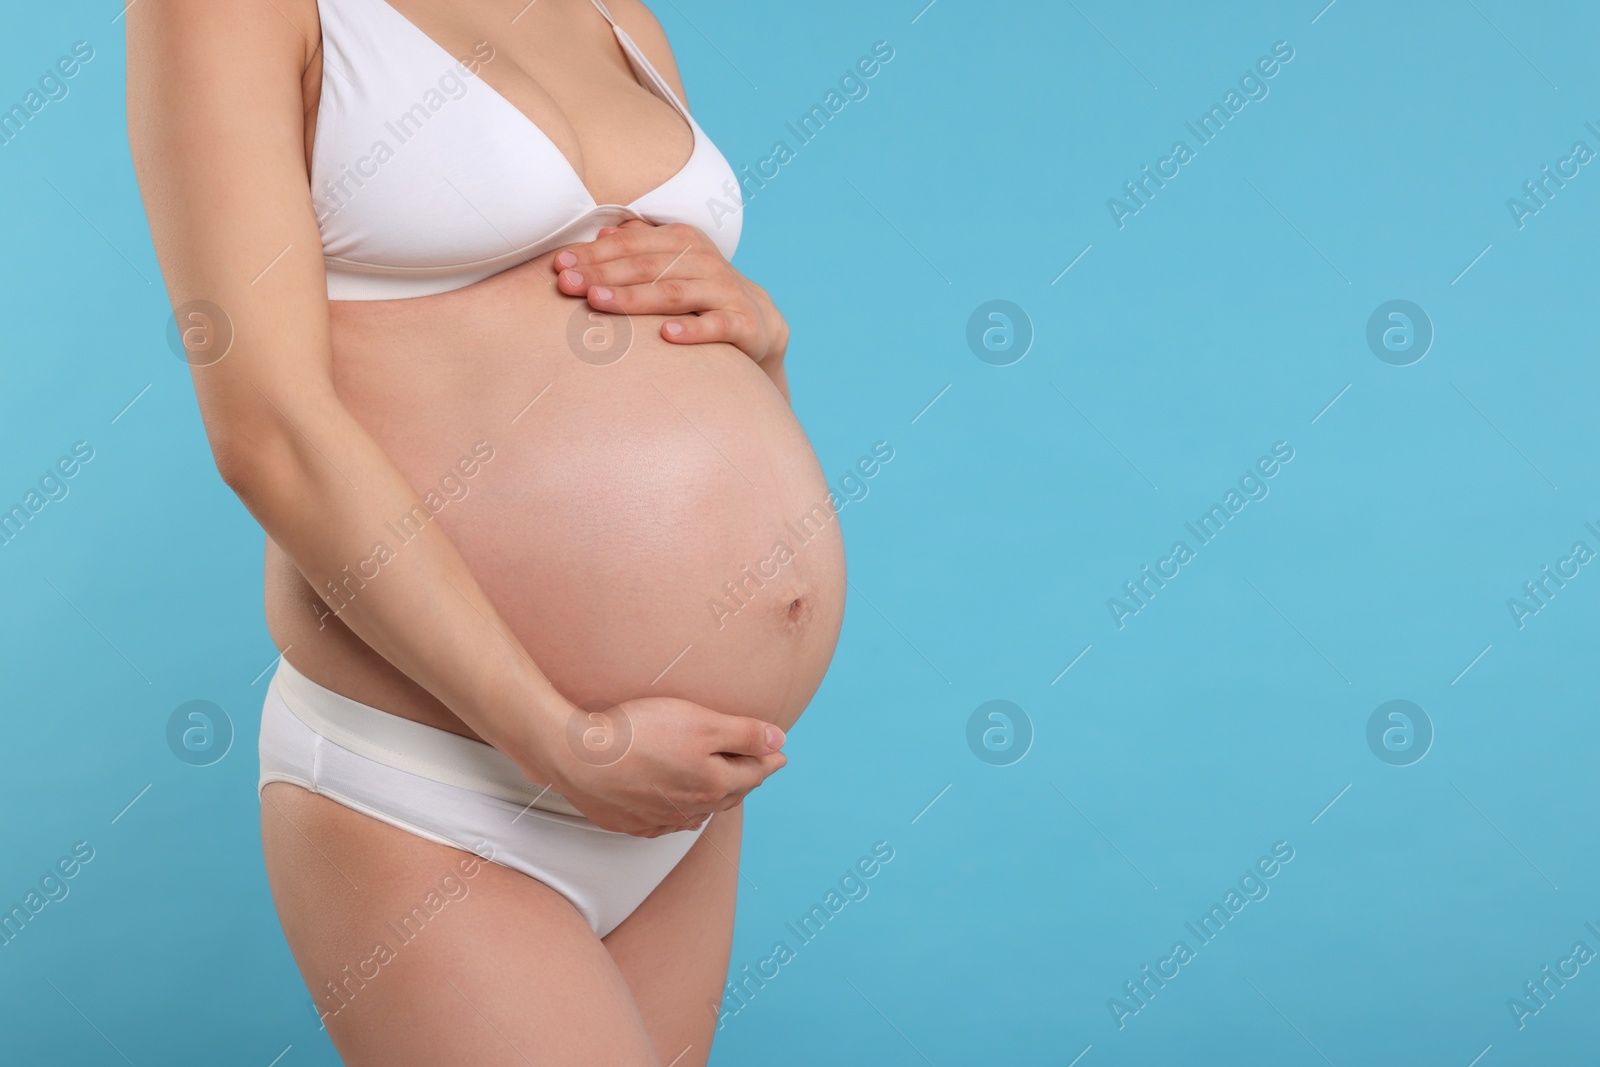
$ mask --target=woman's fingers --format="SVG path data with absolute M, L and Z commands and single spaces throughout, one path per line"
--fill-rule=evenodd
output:
M 629 227 L 633 228 L 648 227 L 653 225 L 642 219 L 631 219 L 625 220 L 616 227 L 602 227 L 599 231 L 599 235 L 603 236 L 615 231 L 620 228 Z
M 586 290 L 589 304 L 598 310 L 635 315 L 680 315 L 725 308 L 730 304 L 728 286 L 723 280 L 665 277 L 657 281 L 633 285 L 595 285 Z
M 661 324 L 661 336 L 670 342 L 687 345 L 724 342 L 749 352 L 757 338 L 758 324 L 748 315 L 733 309 L 734 301 L 727 297 L 726 286 L 719 282 L 695 279 L 687 280 L 663 279 L 652 284 L 616 287 L 596 286 L 589 289 L 587 295 L 590 304 L 598 310 L 624 314 L 677 316 Z
M 698 247 L 704 249 L 709 242 L 703 233 L 694 227 L 678 223 L 656 226 L 640 222 L 636 226 L 626 223 L 621 227 L 601 231 L 603 235 L 591 241 L 573 245 L 557 253 L 553 260 L 553 266 L 557 271 L 575 268 L 581 271 L 584 266 L 634 256 L 666 253 L 669 257 Z
M 654 225 L 633 218 L 616 227 L 602 227 L 594 240 L 562 249 L 553 258 L 559 292 L 586 299 L 595 309 L 623 314 L 682 316 L 661 325 L 660 336 L 669 342 L 688 345 L 722 342 L 735 346 L 757 363 L 785 350 L 789 331 L 764 290 L 750 282 L 731 266 L 700 229 L 683 224 Z
M 667 340 L 681 344 L 701 344 L 713 342 L 727 342 L 744 349 L 746 340 L 753 332 L 753 326 L 741 316 L 726 311 L 712 310 L 685 317 L 670 319 L 662 324 L 661 336 Z
M 780 751 L 761 756 L 735 756 L 725 757 L 729 764 L 728 794 L 713 807 L 714 811 L 726 810 L 736 805 L 749 793 L 758 787 L 772 774 L 786 765 L 787 759 Z
M 636 727 L 624 773 L 577 759 L 562 765 L 554 783 L 559 791 L 599 828 L 641 837 L 653 837 L 703 826 L 709 815 L 732 808 L 788 761 L 780 750 L 786 740 L 782 730 L 756 717 L 723 714 L 678 698 L 654 697 L 625 701 L 622 707 Z
M 597 285 L 621 286 L 648 283 L 664 278 L 710 278 L 722 273 L 723 264 L 702 251 L 680 249 L 641 253 L 610 260 L 578 260 L 573 266 L 561 269 L 557 275 L 558 288 L 569 295 L 581 296 L 591 287 Z
M 714 751 L 733 756 L 765 756 L 781 749 L 786 739 L 784 732 L 776 726 L 753 717 L 717 714 L 710 718 L 710 743 Z

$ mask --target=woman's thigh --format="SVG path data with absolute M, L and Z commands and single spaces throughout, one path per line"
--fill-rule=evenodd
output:
M 287 783 L 269 783 L 262 792 L 262 835 L 268 876 L 276 907 L 292 953 L 343 1061 L 351 1067 L 442 1064 L 659 1065 L 651 1037 L 625 978 L 595 934 L 565 898 L 533 878 L 408 833 Z
M 673 1067 L 700 1067 L 706 1063 L 717 1024 L 731 949 L 742 837 L 743 804 L 713 816 L 698 841 L 641 906 L 603 940 L 630 988 L 662 1062 Z

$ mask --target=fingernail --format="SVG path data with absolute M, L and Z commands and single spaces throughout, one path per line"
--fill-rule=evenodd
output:
M 683 333 L 683 327 L 681 323 L 674 321 L 670 321 L 665 324 L 664 328 L 666 333 L 671 336 L 676 337 Z
M 771 751 L 777 751 L 783 746 L 785 739 L 784 731 L 769 723 L 766 727 L 766 738 Z
M 613 292 L 609 287 L 597 286 L 590 290 L 596 299 L 607 302 L 611 301 L 613 297 Z
M 617 227 L 602 227 L 598 232 L 598 236 L 604 236 L 616 231 Z
M 575 254 L 570 251 L 564 251 L 558 254 L 555 261 L 559 267 L 566 268 L 575 266 L 577 262 Z
M 582 275 L 574 270 L 567 269 L 563 271 L 561 275 L 562 280 L 570 286 L 582 286 L 584 282 Z

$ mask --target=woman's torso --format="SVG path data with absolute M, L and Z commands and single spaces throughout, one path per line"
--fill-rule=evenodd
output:
M 395 10 L 377 0 L 321 0 L 326 40 L 306 79 L 308 161 L 325 194 L 318 210 L 330 271 L 334 382 L 343 402 L 393 459 L 427 506 L 411 523 L 439 522 L 517 639 L 564 694 L 576 703 L 662 693 L 790 726 L 819 684 L 838 635 L 844 591 L 842 548 L 826 485 L 803 433 L 768 376 L 731 345 L 673 346 L 659 339 L 660 316 L 591 316 L 585 303 L 555 291 L 550 260 L 556 245 L 580 241 L 625 217 L 692 222 L 730 252 L 739 218 L 727 219 L 731 172 L 672 94 L 588 0 L 550 0 L 516 11 L 463 10 L 431 0 Z M 278 648 L 308 676 L 359 701 L 469 735 L 464 723 L 350 633 L 328 604 L 349 603 L 403 553 L 412 528 L 399 516 L 374 534 L 374 551 L 330 598 L 319 597 L 269 539 L 266 564 L 268 624 Z M 478 69 L 461 95 L 425 93 L 439 72 L 420 68 L 416 98 L 429 116 L 405 106 L 408 73 L 430 58 L 445 71 L 455 56 Z M 327 191 L 388 101 L 413 124 L 372 134 L 395 143 Z M 496 242 L 465 230 L 446 193 L 482 219 Z M 409 299 L 371 299 L 393 280 Z M 441 292 L 470 272 L 487 279 Z M 619 359 L 619 331 L 631 329 L 631 341 Z M 532 260 L 506 270 L 503 255 Z

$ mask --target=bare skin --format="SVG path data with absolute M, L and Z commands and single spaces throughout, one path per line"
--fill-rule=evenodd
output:
M 287 658 L 315 680 L 368 704 L 491 743 L 606 829 L 655 837 L 719 813 L 690 853 L 635 913 L 601 942 L 554 890 L 499 865 L 480 864 L 468 894 L 344 1005 L 326 986 L 467 854 L 422 840 L 283 782 L 263 789 L 262 835 L 275 902 L 297 964 L 346 1063 L 705 1063 L 730 948 L 743 798 L 783 764 L 782 732 L 804 708 L 831 656 L 842 610 L 843 559 L 834 522 L 732 622 L 704 613 L 705 596 L 827 492 L 788 407 L 783 362 L 788 332 L 763 290 L 698 252 L 683 285 L 654 294 L 637 285 L 641 266 L 684 233 L 632 224 L 573 250 L 583 281 L 560 276 L 554 253 L 467 289 L 411 301 L 328 304 L 306 173 L 322 71 L 315 0 L 147 0 L 128 11 L 130 141 L 173 305 L 203 298 L 223 307 L 236 333 L 228 357 L 193 371 L 217 469 L 268 533 L 268 625 Z M 598 202 L 628 202 L 681 167 L 691 144 L 682 117 L 637 84 L 610 30 L 588 1 L 409 0 L 404 15 L 455 56 L 490 40 L 496 54 L 480 76 L 549 135 Z M 540 464 L 558 444 L 580 437 L 598 402 L 647 468 L 613 467 L 613 518 L 594 529 L 632 545 L 669 531 L 624 585 L 582 579 L 616 562 L 555 541 L 536 521 L 587 515 L 566 496 L 560 474 L 611 458 L 605 449 Z M 317 592 L 370 550 L 374 531 L 411 509 L 451 457 L 491 426 L 508 442 L 468 497 L 446 511 L 334 617 Z M 564 353 L 563 328 L 576 300 L 635 313 L 636 349 L 603 380 Z M 573 758 L 565 743 L 567 721 L 590 695 L 623 702 L 636 731 L 629 757 L 606 769 Z M 612 0 L 611 11 L 683 96 L 663 34 L 636 0 Z M 642 487 L 674 477 L 697 493 L 676 525 L 666 499 L 645 519 L 628 515 Z M 549 396 L 511 439 L 508 417 L 546 384 Z M 586 610 L 584 625 L 552 625 L 549 604 Z M 695 648 L 658 677 L 650 678 L 685 643 Z
M 389 827 L 292 785 L 273 782 L 263 792 L 262 832 L 271 886 L 287 939 L 338 1050 L 347 1064 L 618 1065 L 704 1065 L 709 1054 L 730 953 L 743 816 L 742 806 L 715 816 L 691 850 L 644 903 L 602 942 L 565 899 L 541 883 L 493 863 L 477 863 L 477 873 L 466 878 L 457 865 L 474 857 Z M 401 946 L 391 927 L 452 872 L 468 890 L 413 942 Z M 391 962 L 363 967 L 380 939 L 394 948 Z M 364 982 L 348 978 L 359 969 L 376 977 Z

